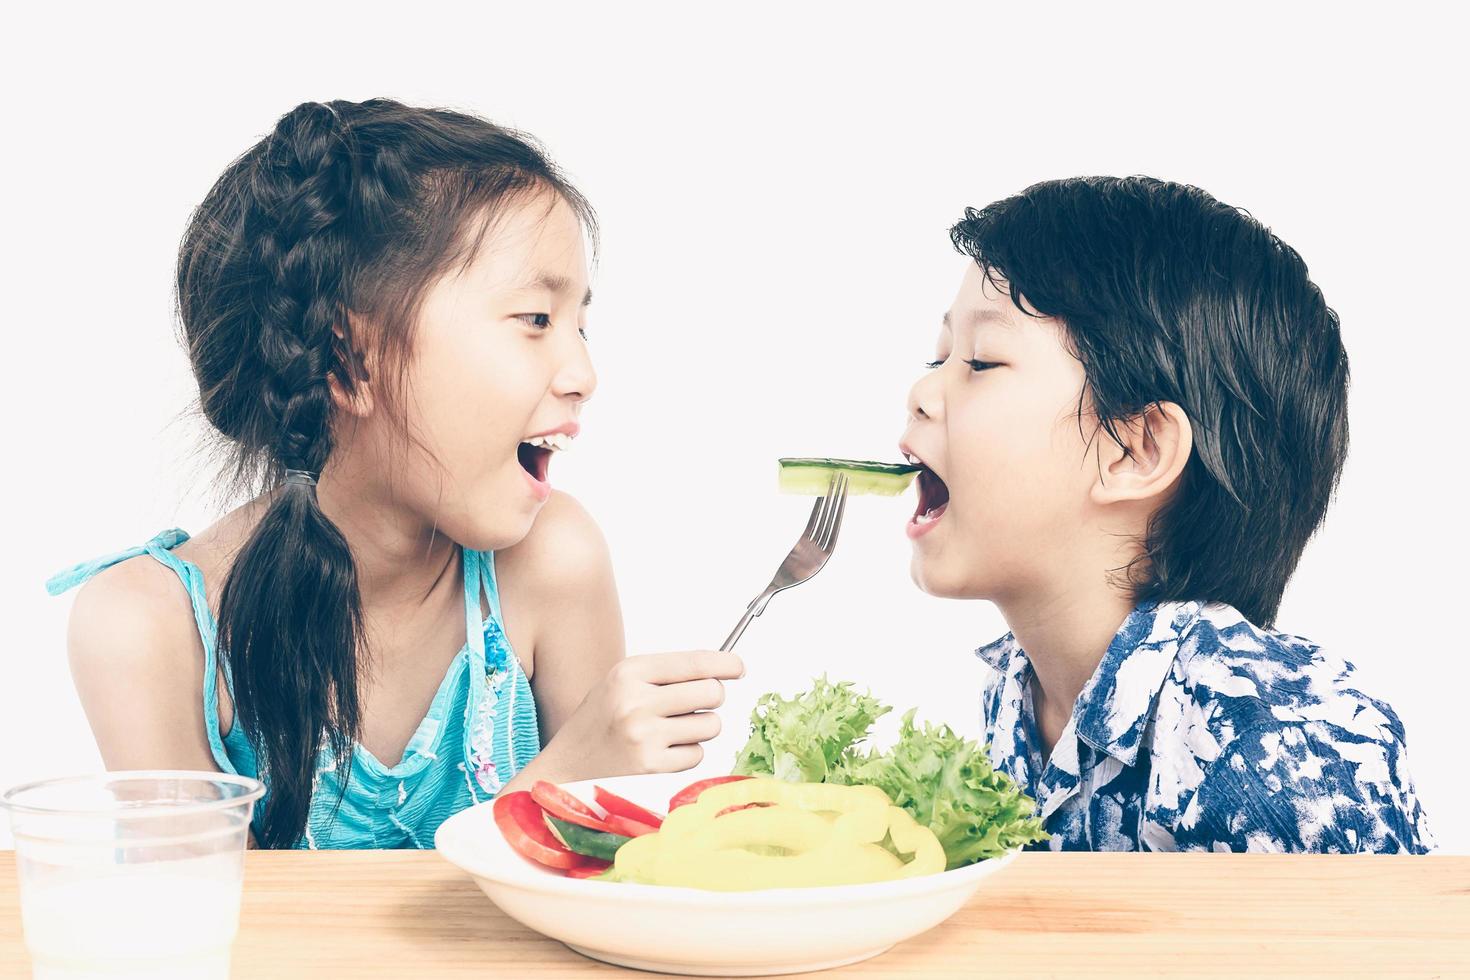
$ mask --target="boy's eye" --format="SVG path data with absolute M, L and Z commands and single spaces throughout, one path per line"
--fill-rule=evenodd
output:
M 1001 366 L 998 362 L 990 362 L 977 359 L 971 359 L 966 361 L 968 365 L 972 370 L 977 372 L 984 371 Z M 925 367 L 931 370 L 941 368 L 948 360 L 943 358 L 937 360 L 926 362 Z
M 551 318 L 550 314 L 544 313 L 528 313 L 524 314 L 517 314 L 515 317 L 542 331 L 551 327 Z

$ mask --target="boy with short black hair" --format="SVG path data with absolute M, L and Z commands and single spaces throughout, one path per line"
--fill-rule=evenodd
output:
M 985 690 L 985 720 L 992 761 L 1037 800 L 1054 849 L 1141 850 L 1425 851 L 1434 847 L 1406 767 L 1404 729 L 1390 706 L 1356 690 L 1352 666 L 1273 626 L 1286 583 L 1325 512 L 1346 458 L 1348 365 L 1337 322 L 1298 254 L 1253 218 L 1196 188 L 1138 177 L 1051 180 L 967 215 L 950 232 L 957 248 L 973 259 L 940 334 L 938 358 L 912 391 L 903 450 L 921 465 L 919 509 L 909 525 L 915 582 L 933 595 L 994 600 L 1012 632 L 977 652 L 999 672 Z

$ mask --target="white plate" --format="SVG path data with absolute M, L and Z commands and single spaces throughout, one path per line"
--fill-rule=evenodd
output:
M 948 872 L 890 882 L 828 887 L 727 892 L 570 879 L 528 861 L 513 851 L 494 824 L 490 802 L 463 811 L 440 826 L 435 843 L 443 857 L 471 874 L 485 893 L 510 917 L 590 958 L 637 969 L 708 976 L 760 976 L 826 969 L 867 959 L 944 921 L 967 902 L 985 879 L 1013 861 L 1014 854 Z M 649 808 L 663 813 L 672 794 L 694 780 L 687 773 L 610 778 L 567 784 L 563 788 L 590 803 L 594 783 Z

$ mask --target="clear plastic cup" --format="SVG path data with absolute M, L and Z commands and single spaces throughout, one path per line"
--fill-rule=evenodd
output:
M 118 772 L 40 782 L 15 787 L 0 797 L 0 808 L 9 812 L 15 840 L 24 931 L 37 980 L 75 980 L 82 977 L 177 978 L 228 978 L 231 946 L 238 928 L 245 845 L 254 803 L 265 792 L 258 780 L 210 771 Z

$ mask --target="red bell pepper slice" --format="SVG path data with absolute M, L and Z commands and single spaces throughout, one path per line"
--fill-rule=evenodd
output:
M 631 838 L 658 832 L 659 827 L 645 823 L 615 814 L 609 813 L 605 820 L 606 825 L 612 833 Z
M 670 813 L 681 806 L 695 802 L 703 791 L 715 785 L 751 778 L 743 775 L 728 775 L 701 780 L 691 784 L 680 791 L 670 800 L 669 809 Z
M 524 790 L 499 796 L 493 803 L 493 814 L 496 825 L 512 848 L 524 857 L 546 867 L 567 870 L 583 866 L 588 859 L 565 848 L 546 825 L 542 809 L 532 798 L 532 794 Z
M 663 817 L 599 786 L 594 786 L 594 799 L 607 813 L 609 817 L 616 816 L 625 818 L 656 829 L 662 826 Z
M 584 879 L 600 875 L 612 866 L 611 862 L 594 859 L 588 859 L 590 863 L 567 871 L 566 877 L 578 879 Z
M 570 823 L 590 829 L 612 833 L 622 833 L 609 826 L 605 819 L 576 797 L 552 783 L 543 780 L 535 782 L 529 794 L 536 804 L 552 816 Z

